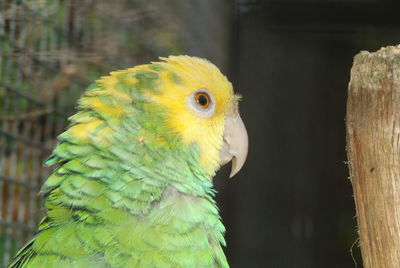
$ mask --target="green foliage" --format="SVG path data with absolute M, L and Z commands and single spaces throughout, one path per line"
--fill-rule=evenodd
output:
M 2 253 L 6 252 L 6 249 L 8 250 L 7 251 L 16 252 L 17 248 L 17 242 L 13 236 L 4 232 L 0 229 L 0 264 L 3 263 L 4 263 L 4 255 Z M 10 250 L 9 250 L 6 247 L 5 249 L 6 243 L 10 243 Z
M 79 1 L 71 5 L 66 2 L 55 0 L 47 0 L 43 2 L 28 1 L 22 2 L 16 6 L 9 4 L 4 6 L 0 12 L 15 15 L 7 23 L 7 27 L 2 26 L 4 31 L 0 40 L 0 104 L 6 96 L 12 108 L 8 111 L 0 110 L 0 119 L 2 114 L 6 117 L 17 114 L 41 110 L 44 107 L 31 107 L 32 103 L 27 99 L 19 97 L 9 90 L 2 87 L 1 83 L 5 83 L 13 89 L 21 92 L 43 103 L 61 110 L 71 111 L 83 89 L 88 83 L 114 69 L 119 69 L 136 65 L 135 59 L 154 59 L 161 55 L 168 55 L 177 52 L 183 52 L 179 47 L 178 40 L 173 33 L 173 29 L 169 23 L 164 23 L 156 13 L 150 12 L 154 7 L 147 1 L 138 1 L 119 0 L 112 3 L 96 3 L 95 9 L 90 1 Z M 138 20 L 134 13 L 143 14 Z M 21 13 L 16 13 L 17 8 Z M 52 113 L 48 111 L 43 113 Z

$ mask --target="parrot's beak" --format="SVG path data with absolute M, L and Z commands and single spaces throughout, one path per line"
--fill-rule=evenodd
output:
M 225 121 L 225 124 L 223 137 L 224 143 L 221 152 L 220 157 L 222 166 L 232 160 L 232 166 L 230 176 L 230 178 L 237 174 L 240 170 L 244 164 L 247 156 L 248 148 L 248 137 L 246 129 L 244 124 L 240 116 L 237 107 L 234 112 L 231 113 Z

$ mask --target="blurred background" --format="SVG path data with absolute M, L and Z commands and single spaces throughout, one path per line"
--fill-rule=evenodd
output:
M 228 180 L 229 167 L 222 168 L 215 180 L 222 217 L 227 229 L 227 256 L 232 267 L 362 267 L 358 243 L 354 203 L 346 163 L 345 138 L 345 111 L 347 88 L 353 56 L 361 50 L 375 51 L 381 47 L 400 43 L 400 2 L 379 0 L 264 0 L 178 0 L 162 1 L 128 0 L 101 1 L 87 0 L 0 0 L 0 267 L 4 267 L 15 251 L 33 235 L 42 214 L 41 197 L 37 194 L 43 181 L 52 170 L 41 166 L 56 142 L 56 137 L 66 126 L 68 116 L 73 113 L 76 100 L 91 81 L 113 70 L 145 63 L 170 54 L 188 54 L 207 58 L 219 66 L 232 82 L 237 92 L 242 93 L 241 113 L 249 132 L 250 148 L 248 159 L 244 168 L 235 178 Z

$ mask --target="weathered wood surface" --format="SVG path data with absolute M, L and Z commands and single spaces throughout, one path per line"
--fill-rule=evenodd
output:
M 373 53 L 363 51 L 356 56 L 353 64 L 349 86 L 347 108 L 347 145 L 350 175 L 354 193 L 363 262 L 365 268 L 400 268 L 400 262 L 400 46 L 390 46 Z

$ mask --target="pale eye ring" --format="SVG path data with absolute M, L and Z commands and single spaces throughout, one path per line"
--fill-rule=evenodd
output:
M 207 117 L 208 117 L 212 116 L 215 110 L 215 100 L 212 94 L 211 94 L 205 89 L 199 89 L 190 95 L 188 100 L 189 106 L 202 116 Z

